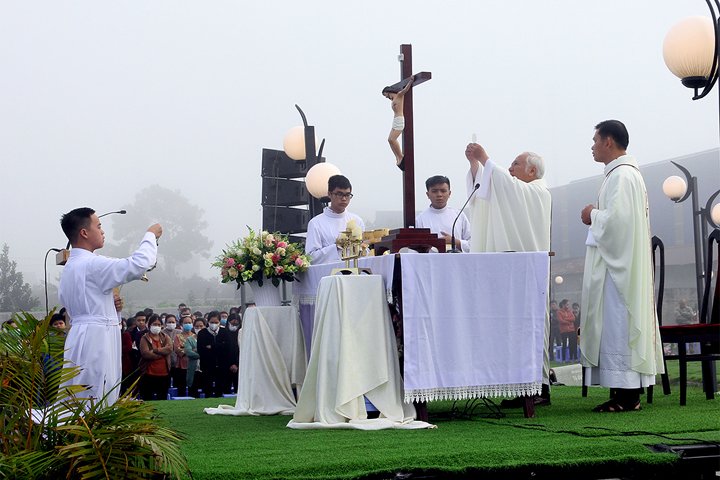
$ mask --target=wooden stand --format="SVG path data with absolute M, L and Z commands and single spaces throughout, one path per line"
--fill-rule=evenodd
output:
M 402 248 L 407 247 L 422 253 L 428 253 L 432 247 L 436 247 L 439 253 L 445 253 L 446 249 L 445 239 L 441 238 L 431 232 L 429 228 L 401 228 L 392 230 L 378 242 L 374 242 L 375 256 L 383 255 L 387 250 L 391 253 L 396 253 Z

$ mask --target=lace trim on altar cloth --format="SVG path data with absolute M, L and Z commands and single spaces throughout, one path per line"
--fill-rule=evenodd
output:
M 301 294 L 299 295 L 294 295 L 294 297 L 297 297 L 298 303 L 301 305 L 316 305 L 316 295 L 312 294 Z M 388 289 L 386 292 L 387 302 L 391 305 L 393 301 L 392 292 L 393 291 Z
M 473 398 L 501 397 L 512 398 L 519 396 L 526 396 L 537 395 L 541 394 L 542 382 L 532 382 L 534 383 L 511 384 L 481 386 L 463 387 L 454 387 L 423 389 L 405 390 L 404 403 L 421 402 L 427 402 L 443 400 L 461 400 Z

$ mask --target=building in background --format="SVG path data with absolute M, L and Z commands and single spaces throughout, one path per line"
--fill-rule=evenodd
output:
M 698 178 L 699 202 L 702 207 L 720 185 L 720 149 L 714 149 L 640 166 L 647 190 L 652 235 L 659 237 L 664 243 L 666 268 L 663 308 L 663 324 L 674 324 L 674 310 L 680 298 L 685 298 L 689 306 L 698 311 L 695 277 L 693 223 L 692 206 L 690 200 L 676 204 L 664 195 L 662 185 L 666 178 L 672 175 L 684 177 L 678 168 L 671 164 L 671 160 L 683 166 Z M 595 204 L 604 176 L 599 175 L 550 189 L 552 197 L 552 248 L 555 253 L 551 263 L 552 291 L 551 297 L 560 300 L 566 298 L 572 302 L 581 303 L 582 282 L 586 247 L 587 227 L 580 219 L 580 212 L 587 204 Z M 560 275 L 564 281 L 559 285 L 554 281 Z

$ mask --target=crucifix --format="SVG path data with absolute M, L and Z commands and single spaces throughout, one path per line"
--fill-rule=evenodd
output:
M 395 116 L 389 140 L 399 168 L 403 171 L 403 210 L 404 228 L 392 230 L 378 242 L 374 243 L 375 255 L 381 255 L 385 252 L 394 253 L 405 247 L 424 253 L 434 247 L 440 252 L 445 252 L 445 241 L 426 228 L 422 229 L 414 229 L 415 222 L 414 156 L 413 107 L 413 91 L 414 87 L 431 79 L 431 72 L 422 72 L 412 75 L 412 47 L 408 44 L 402 44 L 399 59 L 401 66 L 401 81 L 384 89 L 382 93 L 394 102 L 393 109 Z M 397 143 L 398 134 L 396 130 L 402 130 L 402 152 Z M 402 113 L 403 117 L 399 117 L 399 102 L 403 102 Z M 406 88 L 411 81 L 411 88 Z M 387 96 L 386 91 L 393 94 Z
M 404 118 L 404 129 L 402 129 L 402 151 L 404 155 L 402 159 L 403 167 L 403 208 L 404 228 L 414 227 L 415 215 L 414 161 L 413 100 L 413 87 L 404 92 L 403 114 Z M 402 44 L 400 50 L 399 60 L 401 67 L 401 81 L 385 89 L 394 92 L 401 92 L 406 87 L 413 76 L 412 87 L 431 79 L 431 72 L 421 72 L 412 76 L 412 46 L 408 44 Z M 394 129 L 396 124 L 394 120 Z

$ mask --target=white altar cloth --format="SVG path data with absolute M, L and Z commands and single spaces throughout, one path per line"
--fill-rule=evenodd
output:
M 319 283 L 322 278 L 331 275 L 331 271 L 336 268 L 341 268 L 345 266 L 345 261 L 326 264 L 311 265 L 306 272 L 297 274 L 298 281 L 292 282 L 293 288 L 293 296 L 298 296 L 298 300 L 300 304 L 313 305 L 316 303 L 316 297 Z M 395 260 L 395 255 L 390 254 L 378 256 L 359 258 L 358 262 L 359 268 L 370 268 L 373 274 L 380 275 L 384 279 L 386 293 L 391 294 Z
M 319 286 L 311 355 L 306 378 L 293 418 L 287 426 L 295 429 L 348 428 L 368 430 L 387 428 L 432 428 L 431 424 L 415 421 L 414 406 L 403 403 L 402 387 L 395 341 L 385 297 L 385 285 L 380 275 L 338 275 L 322 278 Z M 380 411 L 380 419 L 367 419 L 364 396 Z
M 306 352 L 299 315 L 294 307 L 256 307 L 247 309 L 238 339 L 240 349 L 238 390 L 235 406 L 227 405 L 220 405 L 216 408 L 204 408 L 205 413 L 213 415 L 271 415 L 278 414 L 291 415 L 295 412 L 296 402 L 292 389 L 294 387 L 300 395 L 306 371 Z
M 345 261 L 328 264 L 311 265 L 306 272 L 297 274 L 298 281 L 292 282 L 293 288 L 293 304 L 297 304 L 300 314 L 306 342 L 306 349 L 309 355 L 311 348 L 312 333 L 314 329 L 315 305 L 318 286 L 322 278 L 330 276 L 333 269 L 344 267 Z M 385 286 L 388 304 L 392 302 L 392 288 L 395 260 L 395 255 L 390 254 L 374 257 L 364 257 L 359 259 L 359 267 L 371 269 L 372 273 L 382 276 Z
M 417 255 L 401 254 L 403 321 L 405 357 L 404 370 L 405 402 L 484 397 L 509 397 L 538 394 L 541 390 L 546 300 L 549 264 L 547 252 L 527 253 L 479 253 L 456 255 Z

